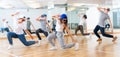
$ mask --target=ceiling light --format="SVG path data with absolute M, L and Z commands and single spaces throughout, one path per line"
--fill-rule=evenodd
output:
M 67 11 L 71 11 L 75 10 L 75 7 L 70 7 L 70 9 L 69 7 Z
M 54 7 L 54 2 L 48 2 L 48 9 L 53 9 Z
M 73 6 L 82 6 L 84 4 L 82 3 L 74 3 Z
M 14 7 L 10 4 L 4 3 L 0 3 L 0 7 L 5 8 L 12 8 Z

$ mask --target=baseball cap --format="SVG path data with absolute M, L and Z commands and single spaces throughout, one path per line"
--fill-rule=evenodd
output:
M 47 17 L 47 14 L 42 14 L 41 17 Z
M 22 19 L 20 18 L 24 19 L 24 15 L 19 15 L 17 18 L 17 20 Z
M 61 14 L 60 17 L 60 19 L 67 19 L 67 15 L 65 14 Z

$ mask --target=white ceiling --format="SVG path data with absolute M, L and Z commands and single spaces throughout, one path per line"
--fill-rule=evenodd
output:
M 0 8 L 39 8 L 43 7 L 48 6 L 49 3 L 49 5 L 54 4 L 60 5 L 63 4 L 67 4 L 65 3 L 70 4 L 72 4 L 70 5 L 77 3 L 91 4 L 95 4 L 104 5 L 112 5 L 112 0 L 0 0 Z

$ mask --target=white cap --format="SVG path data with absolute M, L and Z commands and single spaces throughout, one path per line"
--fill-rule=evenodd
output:
M 23 18 L 25 16 L 23 15 L 19 15 L 18 19 L 19 18 Z
M 17 18 L 18 21 L 20 18 L 24 18 L 24 15 L 19 15 Z

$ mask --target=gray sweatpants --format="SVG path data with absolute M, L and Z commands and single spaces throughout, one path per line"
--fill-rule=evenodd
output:
M 54 46 L 55 46 L 55 43 L 52 41 L 57 38 L 59 42 L 59 43 L 63 49 L 65 49 L 73 47 L 75 44 L 73 43 L 65 45 L 64 40 L 64 33 L 62 32 L 57 32 L 55 33 L 56 32 L 49 34 L 47 38 L 51 45 Z

